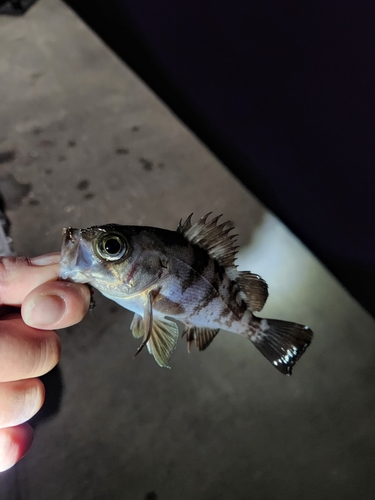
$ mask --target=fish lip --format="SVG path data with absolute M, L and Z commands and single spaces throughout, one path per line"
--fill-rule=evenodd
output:
M 82 276 L 85 272 L 89 270 L 92 264 L 92 260 L 90 257 L 89 253 L 82 244 L 82 230 L 68 227 L 63 229 L 62 237 L 61 256 L 59 264 L 60 269 L 59 274 L 60 279 L 66 280 L 74 278 L 78 273 Z
M 77 257 L 77 241 L 72 238 L 72 234 L 73 228 L 69 227 L 63 229 L 62 237 L 61 254 L 59 265 L 60 268 L 59 273 L 59 277 L 62 279 L 67 279 L 72 271 L 76 265 Z
M 79 229 L 71 227 L 65 227 L 62 232 L 62 239 L 60 265 L 59 275 L 60 279 L 83 283 L 89 283 L 92 279 L 92 269 L 95 262 L 95 258 L 92 246 L 92 242 L 102 229 L 96 226 L 85 229 Z
M 77 240 L 76 239 L 73 234 L 76 231 L 80 231 L 71 227 L 64 227 L 62 233 L 63 245 L 67 243 L 69 241 L 73 243 Z

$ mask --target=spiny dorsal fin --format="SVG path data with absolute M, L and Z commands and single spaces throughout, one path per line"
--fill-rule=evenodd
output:
M 187 218 L 183 224 L 182 222 L 182 218 L 180 221 L 177 228 L 177 232 L 184 234 L 187 230 L 191 228 L 192 224 L 191 223 L 191 219 L 193 215 L 193 213 L 191 213 Z
M 188 344 L 188 352 L 190 352 L 190 347 L 192 342 L 194 341 L 197 348 L 201 351 L 207 348 L 218 333 L 220 329 L 210 329 L 205 327 L 201 328 L 192 326 L 186 326 L 183 332 L 182 336 L 186 335 L 187 340 Z
M 219 225 L 217 223 L 222 214 L 206 222 L 211 212 L 201 218 L 199 221 L 192 225 L 191 222 L 192 213 L 183 224 L 180 222 L 177 231 L 182 234 L 190 242 L 197 245 L 207 251 L 210 256 L 214 259 L 222 266 L 226 268 L 235 268 L 234 263 L 238 247 L 234 245 L 236 235 L 231 235 L 227 234 L 234 228 L 233 222 L 228 221 Z
M 248 271 L 240 271 L 236 280 L 238 285 L 243 293 L 243 297 L 246 302 L 250 307 L 251 311 L 256 312 L 261 311 L 268 297 L 268 287 L 266 282 L 258 275 L 252 273 Z

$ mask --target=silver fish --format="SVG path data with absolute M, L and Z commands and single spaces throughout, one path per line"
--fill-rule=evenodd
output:
M 146 346 L 160 366 L 166 367 L 176 347 L 179 334 L 177 323 L 166 318 L 172 318 L 183 323 L 189 351 L 193 341 L 199 350 L 205 350 L 221 329 L 242 335 L 251 341 L 260 352 L 282 373 L 290 375 L 294 365 L 309 345 L 314 334 L 307 326 L 279 320 L 263 319 L 252 314 L 261 310 L 268 297 L 267 283 L 259 276 L 248 271 L 238 271 L 235 262 L 237 248 L 234 244 L 236 235 L 229 234 L 234 226 L 229 222 L 218 224 L 219 216 L 209 220 L 208 214 L 192 225 L 190 215 L 184 223 L 180 222 L 176 231 L 140 226 L 127 226 L 112 224 L 84 229 L 64 228 L 60 266 L 60 278 L 80 283 L 87 283 L 99 290 L 102 294 L 135 313 L 130 327 L 134 337 L 143 338 L 136 355 Z

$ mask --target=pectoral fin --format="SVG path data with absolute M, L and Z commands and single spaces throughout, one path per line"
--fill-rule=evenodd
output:
M 178 339 L 179 333 L 176 323 L 165 319 L 160 320 L 154 320 L 152 332 L 147 345 L 149 351 L 154 357 L 156 361 L 160 366 L 169 368 L 168 363 L 176 347 Z
M 152 306 L 155 295 L 155 292 L 151 291 L 147 296 L 147 300 L 144 306 L 144 313 L 142 322 L 143 326 L 143 339 L 134 356 L 135 357 L 140 353 L 149 340 L 151 336 L 153 327 L 153 313 Z M 141 330 L 141 324 L 139 320 L 134 317 L 133 319 L 132 326 L 134 321 L 137 322 L 133 325 L 136 326 L 135 332 L 138 336 Z
M 144 331 L 143 320 L 141 316 L 137 314 L 134 314 L 134 315 L 130 328 L 132 331 L 132 333 L 135 338 L 139 338 L 143 336 L 144 335 Z
M 160 366 L 169 368 L 168 362 L 176 347 L 179 333 L 176 323 L 165 319 L 153 319 L 152 306 L 154 295 L 150 294 L 144 308 L 144 318 L 137 314 L 134 315 L 131 325 L 132 333 L 134 337 L 139 338 L 143 336 L 142 342 L 136 351 L 135 355 L 136 357 L 146 344 L 151 355 L 153 355 L 156 361 Z
M 188 352 L 190 352 L 190 347 L 192 342 L 194 341 L 197 348 L 201 351 L 207 348 L 213 340 L 219 331 L 219 329 L 200 328 L 192 326 L 186 326 L 182 336 L 186 335 L 187 340 L 188 344 Z

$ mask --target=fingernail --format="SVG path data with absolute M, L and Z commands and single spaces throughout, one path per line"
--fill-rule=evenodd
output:
M 51 254 L 47 254 L 31 258 L 30 261 L 32 265 L 39 266 L 44 266 L 52 264 L 58 264 L 60 260 L 61 254 L 59 253 L 49 253 Z
M 38 327 L 44 327 L 48 325 L 52 326 L 63 318 L 66 308 L 66 303 L 62 297 L 54 295 L 48 295 L 44 296 L 40 296 L 33 300 L 27 307 L 25 314 L 25 321 L 29 326 Z

